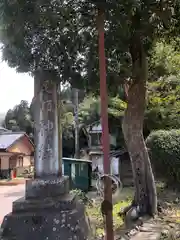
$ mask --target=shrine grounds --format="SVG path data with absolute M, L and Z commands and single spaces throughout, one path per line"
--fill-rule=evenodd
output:
M 174 190 L 170 189 L 166 189 L 160 184 L 156 187 L 158 187 L 158 197 L 161 208 L 161 212 L 152 220 L 152 218 L 150 222 L 147 220 L 143 228 L 136 231 L 136 235 L 128 239 L 136 240 L 136 238 L 139 240 L 147 238 L 147 234 L 153 235 L 158 237 L 153 239 L 180 239 L 180 193 Z M 0 186 L 0 201 L 1 205 L 0 212 L 0 223 L 2 223 L 4 216 L 12 210 L 12 202 L 19 198 L 24 196 L 25 184 L 20 184 L 15 186 Z M 114 223 L 115 235 L 120 237 L 125 233 L 127 229 L 125 229 L 123 224 L 123 220 L 118 214 L 119 210 L 130 203 L 133 195 L 133 188 L 124 188 L 119 198 L 119 200 L 114 206 L 113 213 Z M 92 232 L 96 235 L 96 239 L 104 239 L 98 237 L 102 236 L 104 232 L 103 227 L 104 225 L 102 216 L 100 210 L 100 203 L 96 202 L 96 203 L 92 205 L 86 204 L 86 210 L 89 216 L 90 221 L 92 228 Z M 92 199 L 96 198 L 96 193 L 91 193 L 87 196 Z M 117 237 L 116 239 L 121 239 Z

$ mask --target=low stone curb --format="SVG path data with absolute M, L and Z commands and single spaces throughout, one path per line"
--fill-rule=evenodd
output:
M 0 186 L 14 186 L 22 184 L 25 184 L 26 180 L 27 179 L 19 179 L 21 180 L 17 180 L 6 182 L 0 181 Z

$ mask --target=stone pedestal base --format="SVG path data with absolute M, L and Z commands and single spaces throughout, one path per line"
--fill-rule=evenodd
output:
M 32 192 L 26 195 L 26 197 L 18 200 L 13 203 L 13 211 L 9 214 L 4 217 L 3 223 L 1 227 L 2 231 L 1 239 L 6 240 L 36 240 L 34 239 L 43 240 L 66 240 L 70 239 L 83 240 L 87 239 L 89 231 L 89 227 L 85 213 L 84 207 L 81 203 L 77 201 L 76 196 L 69 194 L 65 191 L 64 195 L 51 197 L 38 198 L 36 193 L 36 198 L 32 198 L 33 196 Z M 57 187 L 55 189 L 56 193 L 57 193 Z M 45 189 L 49 188 L 46 185 Z M 67 186 L 66 184 L 63 186 Z

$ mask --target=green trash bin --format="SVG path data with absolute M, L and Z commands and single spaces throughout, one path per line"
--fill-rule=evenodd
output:
M 86 192 L 90 190 L 91 186 L 91 180 L 92 166 L 91 168 L 92 162 L 88 160 L 87 160 L 71 158 L 63 158 L 63 163 L 64 175 L 69 176 L 70 185 L 70 189 L 79 189 Z

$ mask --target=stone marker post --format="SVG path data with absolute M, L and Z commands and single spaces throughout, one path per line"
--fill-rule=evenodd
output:
M 64 240 L 73 239 L 82 240 L 87 239 L 89 229 L 86 219 L 84 207 L 80 202 L 78 202 L 75 195 L 69 193 L 69 182 L 67 177 L 61 175 L 58 156 L 58 136 L 57 91 L 57 83 L 51 80 L 52 74 L 50 71 L 40 71 L 36 72 L 35 83 L 35 102 L 34 107 L 35 129 L 35 177 L 31 180 L 27 180 L 26 184 L 25 197 L 13 202 L 13 212 L 5 216 L 1 227 L 2 229 L 2 239 L 30 240 L 34 239 L 43 240 Z
M 59 169 L 58 152 L 59 154 L 58 147 L 58 115 L 57 94 L 58 96 L 57 89 L 57 83 L 52 81 L 51 79 L 43 79 L 39 78 L 35 80 L 35 93 L 37 97 L 36 106 L 34 107 L 35 129 L 35 142 L 36 146 L 35 151 L 35 170 L 36 170 L 35 174 L 36 178 L 40 178 L 59 177 Z

